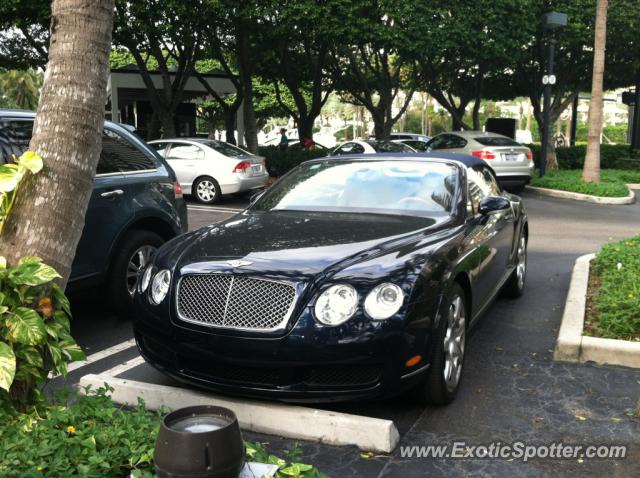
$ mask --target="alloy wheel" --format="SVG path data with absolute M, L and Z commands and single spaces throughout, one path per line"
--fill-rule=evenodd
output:
M 133 253 L 128 262 L 126 278 L 126 285 L 130 296 L 132 297 L 135 293 L 138 281 L 146 266 L 151 261 L 157 249 L 157 247 L 146 245 L 139 248 Z
M 198 183 L 196 193 L 199 199 L 205 202 L 211 202 L 216 198 L 217 194 L 216 188 L 213 182 L 209 180 L 202 180 Z
M 516 269 L 518 288 L 523 290 L 526 275 L 527 259 L 526 240 L 524 236 L 519 239 L 520 240 L 517 253 L 517 269 Z
M 457 386 L 459 382 L 461 374 L 465 350 L 466 332 L 466 317 L 463 299 L 460 295 L 455 295 L 449 307 L 447 321 L 447 326 L 444 341 L 444 362 L 443 375 L 446 386 L 449 391 L 453 391 Z

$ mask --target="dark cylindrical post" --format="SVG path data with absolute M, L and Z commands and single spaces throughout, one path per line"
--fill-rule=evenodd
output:
M 571 126 L 570 145 L 575 147 L 577 135 L 578 116 L 579 96 L 577 94 L 573 102 L 572 109 Z
M 543 126 L 541 150 L 540 165 L 540 177 L 543 177 L 546 171 L 547 156 L 548 152 L 549 134 L 551 117 L 550 113 L 551 103 L 551 83 L 550 81 L 544 86 L 543 115 Z M 546 74 L 549 79 L 553 74 L 553 69 L 555 46 L 555 40 L 550 38 L 547 48 L 547 70 Z
M 636 80 L 635 92 L 634 99 L 634 113 L 633 117 L 632 128 L 631 143 L 632 149 L 640 149 L 640 73 L 638 73 Z

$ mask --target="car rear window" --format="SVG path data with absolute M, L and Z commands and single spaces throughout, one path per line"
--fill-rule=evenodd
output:
M 497 147 L 506 146 L 520 146 L 520 144 L 510 138 L 506 137 L 494 136 L 486 136 L 484 137 L 480 137 L 474 138 L 477 142 L 485 146 L 489 146 L 489 147 L 493 146 Z
M 202 143 L 218 152 L 223 155 L 229 157 L 244 157 L 249 155 L 247 152 L 235 146 L 225 142 L 219 141 L 214 141 L 210 140 L 208 141 L 203 141 Z

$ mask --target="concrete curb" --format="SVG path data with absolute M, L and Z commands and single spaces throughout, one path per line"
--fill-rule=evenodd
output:
M 84 387 L 90 386 L 94 390 L 104 386 L 105 382 L 113 387 L 112 398 L 117 403 L 129 405 L 137 404 L 138 397 L 144 399 L 147 407 L 156 410 L 162 407 L 175 409 L 187 406 L 206 404 L 231 408 L 237 415 L 241 428 L 250 431 L 297 439 L 314 441 L 332 445 L 354 445 L 363 450 L 387 453 L 393 452 L 399 441 L 399 434 L 393 421 L 270 402 L 262 402 L 253 400 L 229 398 L 192 390 L 123 379 L 102 374 L 98 375 L 90 374 L 82 377 L 79 384 L 80 391 L 84 394 Z
M 586 299 L 588 284 L 590 263 L 596 254 L 589 254 L 579 257 L 575 262 L 560 329 L 558 335 L 554 352 L 554 360 L 570 362 L 594 362 L 600 364 L 618 365 L 636 368 L 640 368 L 640 342 L 634 342 L 585 336 L 582 335 L 584 326 Z
M 606 197 L 594 196 L 585 194 L 566 191 L 544 188 L 531 186 L 527 185 L 527 189 L 538 193 L 542 195 L 559 198 L 570 199 L 598 204 L 621 205 L 633 204 L 635 201 L 635 194 L 631 189 L 640 189 L 640 185 L 626 185 L 630 188 L 629 195 L 626 197 Z M 638 186 L 637 188 L 630 186 Z

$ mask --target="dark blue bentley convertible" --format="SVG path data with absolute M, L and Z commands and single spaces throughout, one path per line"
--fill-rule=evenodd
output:
M 409 155 L 324 158 L 301 164 L 251 203 L 247 210 L 223 222 L 178 237 L 161 248 L 139 282 L 135 334 L 142 356 L 155 367 L 179 380 L 226 393 L 294 401 L 330 401 L 384 397 L 408 391 L 428 403 L 445 404 L 453 400 L 458 389 L 464 361 L 468 329 L 501 291 L 513 297 L 521 295 L 525 284 L 528 224 L 521 198 L 502 191 L 486 162 L 466 156 Z

